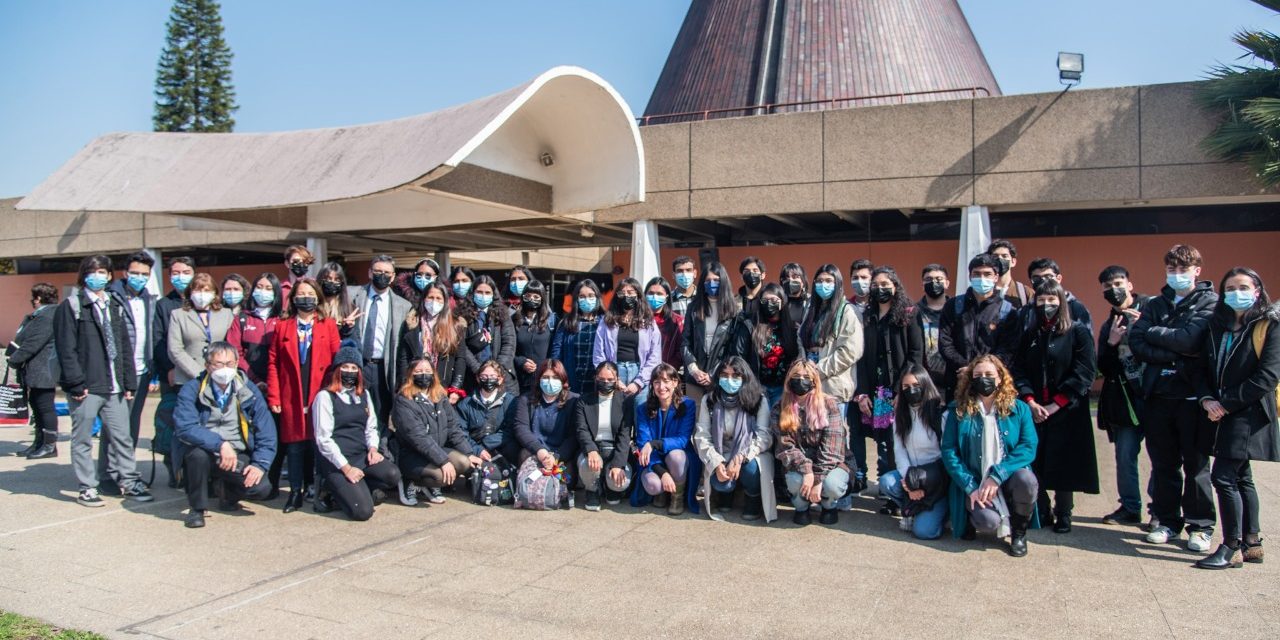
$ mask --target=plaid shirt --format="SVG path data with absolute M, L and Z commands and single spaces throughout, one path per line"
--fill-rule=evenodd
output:
M 846 425 L 833 398 L 827 397 L 828 426 L 820 430 L 810 428 L 804 408 L 800 410 L 800 426 L 795 433 L 783 434 L 779 425 L 781 402 L 771 410 L 771 422 L 775 443 L 775 456 L 786 472 L 813 473 L 815 483 L 821 485 L 826 473 L 836 468 L 848 469 L 844 463 L 847 435 Z

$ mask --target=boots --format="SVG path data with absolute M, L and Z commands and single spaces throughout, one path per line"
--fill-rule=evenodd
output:
M 20 457 L 27 457 L 32 453 L 40 449 L 43 444 L 44 434 L 43 430 L 36 429 L 33 433 L 33 441 L 27 448 L 17 452 L 13 455 Z
M 682 515 L 685 511 L 685 484 L 677 484 L 675 490 L 670 497 L 670 502 L 667 510 L 668 515 L 675 516 Z
M 57 450 L 56 446 L 57 438 L 57 431 L 43 431 L 39 441 L 41 443 L 39 447 L 30 451 L 25 457 L 29 460 L 35 460 L 53 458 L 57 456 Z
M 722 492 L 717 491 L 713 493 L 714 497 L 713 499 L 714 507 L 718 512 L 727 512 L 731 510 L 733 501 L 734 491 Z
M 1022 516 L 1015 514 L 1010 514 L 1010 524 L 1011 530 L 1009 554 L 1013 557 L 1023 557 L 1027 555 L 1028 551 L 1026 536 L 1029 519 L 1027 516 Z
M 1197 561 L 1194 566 L 1203 569 L 1212 569 L 1241 568 L 1243 565 L 1243 558 L 1240 548 L 1233 549 L 1225 544 L 1220 544 L 1215 552 L 1209 556 Z
M 1251 544 L 1245 541 L 1242 545 L 1243 555 L 1244 562 L 1261 564 L 1264 560 L 1264 553 L 1261 539 L 1256 543 Z
M 763 514 L 762 500 L 761 496 L 752 496 L 744 494 L 744 505 L 742 519 L 748 521 L 759 520 Z

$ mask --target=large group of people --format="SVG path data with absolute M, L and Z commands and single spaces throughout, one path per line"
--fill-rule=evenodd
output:
M 187 527 L 204 527 L 211 493 L 222 510 L 239 510 L 241 500 L 276 501 L 288 476 L 283 512 L 339 510 L 353 520 L 368 520 L 382 501 L 438 504 L 465 488 L 472 471 L 498 458 L 537 465 L 581 487 L 588 512 L 621 502 L 722 519 L 740 503 L 742 520 L 777 520 L 779 502 L 790 502 L 795 524 L 835 524 L 857 494 L 877 493 L 884 513 L 917 538 L 1007 536 L 1010 555 L 1026 555 L 1028 528 L 1071 533 L 1076 493 L 1100 493 L 1090 394 L 1100 377 L 1096 424 L 1114 442 L 1118 507 L 1104 523 L 1144 526 L 1148 543 L 1168 543 L 1186 532 L 1188 550 L 1208 553 L 1216 524 L 1223 542 L 1196 565 L 1216 569 L 1263 561 L 1258 498 L 1249 467 L 1253 460 L 1277 461 L 1277 380 L 1280 374 L 1279 314 L 1256 271 L 1236 266 L 1215 283 L 1201 279 L 1202 257 L 1193 246 L 1176 245 L 1162 258 L 1167 282 L 1155 296 L 1139 294 L 1123 265 L 1099 273 L 1100 294 L 1112 307 L 1095 341 L 1092 320 L 1053 259 L 1032 259 L 1021 284 L 1015 244 L 999 239 L 968 263 L 966 291 L 950 298 L 951 274 L 939 263 L 923 266 L 917 300 L 895 268 L 859 258 L 844 274 L 838 265 L 782 264 L 772 282 L 761 259 L 746 257 L 733 275 L 725 264 L 680 257 L 671 265 L 672 280 L 621 278 L 603 289 L 589 277 L 573 285 L 562 309 L 526 266 L 511 268 L 505 285 L 460 265 L 446 272 L 431 258 L 401 270 L 390 256 L 376 256 L 361 286 L 337 262 L 320 265 L 302 245 L 284 252 L 288 277 L 230 275 L 218 281 L 185 256 L 168 260 L 169 294 L 156 298 L 146 288 L 157 265 L 145 251 L 133 254 L 116 270 L 105 255 L 83 259 L 73 295 L 59 303 L 56 288 L 40 283 L 8 356 L 28 389 L 37 435 L 24 456 L 39 460 L 57 455 L 56 388 L 65 391 L 72 423 L 71 454 L 80 505 L 102 506 L 104 492 L 141 502 L 153 499 L 134 457 L 147 392 L 159 392 L 152 443 L 173 485 L 188 493 Z M 1151 462 L 1145 523 L 1138 458 L 1144 438 Z M 100 455 L 93 460 L 94 422 L 101 422 Z

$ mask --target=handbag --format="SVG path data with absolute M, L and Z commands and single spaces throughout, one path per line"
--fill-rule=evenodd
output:
M 509 505 L 514 503 L 514 487 L 516 472 L 516 468 L 502 456 L 498 455 L 473 468 L 470 478 L 472 493 L 472 499 L 475 504 L 488 506 Z
M 563 462 L 558 463 L 556 469 L 549 472 L 544 470 L 536 457 L 530 456 L 520 467 L 516 475 L 514 504 L 514 508 L 538 510 L 551 510 L 561 508 L 562 504 L 568 502 L 569 509 L 573 506 L 567 484 L 567 472 Z
M 904 516 L 913 515 L 931 509 L 935 503 L 945 495 L 949 480 L 945 467 L 941 460 L 922 465 L 909 467 L 904 479 L 907 487 L 912 491 L 923 490 L 925 495 L 918 501 L 909 500 L 902 508 Z

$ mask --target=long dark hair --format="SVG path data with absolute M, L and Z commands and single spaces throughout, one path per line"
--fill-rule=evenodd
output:
M 741 377 L 743 382 L 738 394 L 739 407 L 750 414 L 754 414 L 759 408 L 763 395 L 761 386 L 753 371 L 742 357 L 733 355 L 720 363 L 712 377 L 716 382 L 713 386 L 711 392 L 705 396 L 708 410 L 714 409 L 716 403 L 723 401 L 726 394 L 719 385 L 718 379 L 727 369 L 731 369 Z
M 532 328 L 534 333 L 542 333 L 551 329 L 549 325 L 550 314 L 548 297 L 549 293 L 541 282 L 537 280 L 529 280 L 521 296 L 521 301 L 517 308 L 516 313 L 522 321 L 526 316 L 523 306 L 523 297 L 529 295 L 538 295 L 541 301 L 533 316 Z
M 1059 301 L 1058 313 L 1053 324 L 1053 332 L 1058 335 L 1064 335 L 1071 330 L 1073 322 L 1065 290 L 1056 280 L 1047 280 L 1035 289 L 1034 296 L 1056 296 Z M 1039 306 L 1034 299 L 1033 301 L 1038 311 Z
M 891 266 L 881 266 L 873 270 L 872 279 L 873 288 L 876 276 L 883 275 L 890 280 L 894 288 L 894 295 L 890 302 L 890 310 L 887 316 L 892 326 L 905 327 L 910 320 L 910 310 L 913 305 L 906 293 L 898 274 Z M 878 304 L 868 306 L 867 313 L 874 313 L 878 319 Z
M 469 296 L 474 293 L 474 290 L 477 283 L 475 272 L 466 266 L 457 265 L 451 269 L 449 277 L 449 290 L 452 297 L 460 301 L 465 300 L 469 300 Z M 469 279 L 471 286 L 466 296 L 456 296 L 453 292 L 452 285 L 459 274 L 461 274 Z M 497 298 L 496 293 L 496 286 L 495 289 L 495 298 Z
M 283 306 L 283 297 L 281 293 L 281 284 L 278 278 L 274 273 L 268 272 L 264 272 L 254 279 L 252 286 L 247 292 L 246 299 L 247 305 L 242 304 L 242 312 L 246 305 L 251 309 L 255 309 L 257 305 L 252 298 L 252 294 L 261 280 L 267 280 L 271 286 L 274 294 L 274 298 L 269 313 L 269 317 L 278 318 L 281 314 Z
M 925 425 L 932 431 L 940 443 L 942 438 L 942 425 L 943 399 L 927 371 L 922 365 L 915 363 L 908 363 L 898 381 L 894 394 L 899 399 L 895 412 L 895 433 L 901 441 L 906 442 L 913 425 L 912 409 L 901 394 L 903 380 L 908 376 L 913 376 L 923 391 L 923 400 L 918 410 Z
M 839 269 L 836 265 L 828 263 L 819 267 L 814 276 L 814 283 L 811 288 L 815 287 L 817 277 L 826 274 L 831 275 L 834 279 L 834 293 L 825 300 L 813 293 L 814 306 L 810 313 L 811 325 L 805 333 L 811 333 L 814 342 L 812 346 L 821 346 L 826 344 L 832 337 L 836 329 L 834 325 L 837 314 L 843 305 L 848 304 L 843 295 L 843 278 Z
M 701 321 L 705 320 L 707 316 L 707 310 L 711 302 L 705 291 L 707 276 L 713 274 L 718 277 L 720 286 L 717 296 L 717 316 L 719 322 L 727 322 L 735 317 L 739 311 L 738 301 L 732 290 L 728 272 L 719 261 L 708 261 L 703 263 L 699 280 L 699 289 L 690 305 L 689 314 Z
M 770 295 L 778 297 L 782 302 L 777 326 L 784 331 L 793 326 L 789 322 L 789 307 L 786 294 L 780 285 L 775 283 L 765 283 L 758 296 L 760 302 L 757 306 L 756 311 L 755 324 L 752 330 L 752 345 L 755 351 L 762 359 L 765 355 L 764 348 L 767 342 L 772 338 L 773 326 L 764 307 L 763 298 Z
M 486 311 L 486 326 L 492 328 L 498 325 L 500 321 L 499 313 L 509 313 L 509 308 L 504 306 L 500 309 L 495 309 L 493 303 L 506 299 L 497 295 L 498 289 L 495 281 L 489 275 L 481 275 L 474 278 L 467 297 L 458 299 L 456 313 L 466 319 L 468 323 L 475 321 L 479 318 L 481 311 L 473 299 L 478 288 L 482 285 L 486 285 L 490 287 L 494 301 Z
M 1223 327 L 1233 327 L 1235 320 L 1235 311 L 1225 303 L 1225 284 L 1228 279 L 1236 276 L 1243 275 L 1252 279 L 1255 287 L 1259 293 L 1254 305 L 1241 318 L 1242 325 L 1246 325 L 1267 313 L 1271 303 L 1263 282 L 1257 272 L 1248 267 L 1238 266 L 1229 270 L 1222 278 L 1219 285 L 1219 297 L 1214 310 L 1214 322 Z
M 576 334 L 578 330 L 578 324 L 581 320 L 583 314 L 580 310 L 577 303 L 577 299 L 582 288 L 586 288 L 595 294 L 597 302 L 595 310 L 591 312 L 593 316 L 597 316 L 603 311 L 600 305 L 601 293 L 597 284 L 591 278 L 585 278 L 574 285 L 572 290 L 570 310 L 563 320 L 565 331 L 570 334 Z
M 672 289 L 670 284 L 663 276 L 657 276 L 650 279 L 645 286 L 641 296 L 642 303 L 647 306 L 647 298 L 649 290 L 655 286 L 662 288 L 666 296 L 666 300 L 661 308 L 661 312 L 665 314 L 671 314 L 671 293 Z M 658 310 L 653 310 L 654 315 L 658 314 Z
M 650 384 L 660 379 L 670 380 L 676 383 L 672 393 L 672 407 L 676 409 L 675 417 L 680 418 L 685 414 L 684 397 L 680 390 L 680 378 L 676 369 L 667 363 L 660 363 L 652 372 L 650 379 Z M 661 409 L 661 403 L 652 387 L 644 405 L 646 414 L 651 419 L 656 417 Z
M 326 317 L 341 319 L 351 314 L 353 310 L 347 288 L 349 281 L 341 264 L 332 261 L 323 265 L 316 274 L 316 292 L 320 299 L 318 307 L 324 307 Z M 325 296 L 322 284 L 327 275 L 336 274 L 341 284 L 338 295 L 333 296 Z
M 631 277 L 626 277 L 620 281 L 614 290 L 614 295 L 606 312 L 604 320 L 607 326 L 612 327 L 620 326 L 638 331 L 650 326 L 653 322 L 653 316 L 652 311 L 645 300 L 643 290 L 638 280 Z M 623 289 L 630 287 L 636 294 L 636 305 L 631 311 L 624 308 L 621 293 Z

